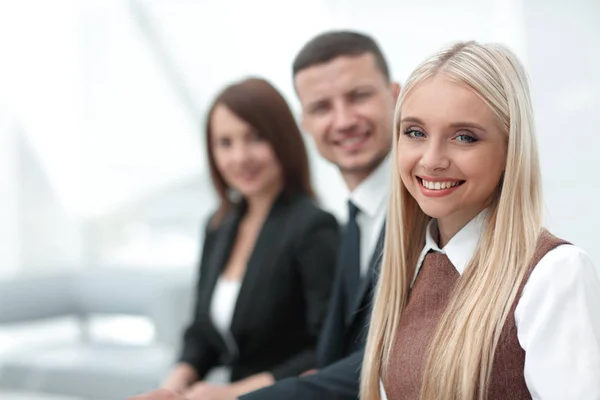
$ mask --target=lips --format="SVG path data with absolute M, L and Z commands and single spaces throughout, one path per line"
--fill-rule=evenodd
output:
M 246 169 L 235 174 L 235 178 L 242 181 L 249 181 L 255 179 L 260 173 L 260 169 Z

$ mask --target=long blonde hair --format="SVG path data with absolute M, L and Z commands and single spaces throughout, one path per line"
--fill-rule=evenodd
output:
M 400 94 L 395 114 L 393 158 L 397 157 L 399 123 L 404 100 L 420 83 L 440 73 L 456 82 L 467 86 L 481 97 L 494 112 L 507 135 L 507 156 L 504 177 L 489 208 L 487 224 L 473 258 L 458 281 L 448 306 L 442 316 L 428 351 L 420 396 L 421 400 L 481 400 L 486 398 L 495 351 L 501 331 L 533 254 L 542 226 L 541 180 L 528 83 L 524 69 L 514 54 L 502 45 L 465 42 L 445 48 L 422 63 L 410 76 Z M 406 305 L 418 257 L 424 245 L 426 227 L 430 218 L 423 213 L 402 182 L 395 163 L 393 163 L 392 186 L 388 211 L 384 251 L 361 376 L 361 400 L 380 400 L 379 381 L 386 372 L 401 315 Z

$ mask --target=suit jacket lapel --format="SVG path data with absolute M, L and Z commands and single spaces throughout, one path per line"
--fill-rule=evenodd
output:
M 227 262 L 236 238 L 240 221 L 243 214 L 242 210 L 237 209 L 227 214 L 218 230 L 212 249 L 210 249 L 211 254 L 208 260 L 208 267 L 203 271 L 206 275 L 199 278 L 205 280 L 205 284 L 211 289 L 203 292 L 205 295 L 204 304 L 209 304 L 217 281 L 224 267 Z
M 280 214 L 283 208 L 283 199 L 279 198 L 274 204 L 265 220 L 257 238 L 252 252 L 248 260 L 245 273 L 235 307 L 232 321 L 231 330 L 234 336 L 244 324 L 244 319 L 251 315 L 250 309 L 254 303 L 252 299 L 256 294 L 255 288 L 259 280 L 263 278 L 265 272 L 273 261 L 278 255 L 277 247 L 276 243 L 284 232 L 284 219 Z
M 385 222 L 384 222 L 374 250 L 370 262 L 368 271 L 361 281 L 359 292 L 355 298 L 355 302 L 352 306 L 352 313 L 350 313 L 351 317 L 346 321 L 348 326 L 353 322 L 354 318 L 359 312 L 361 307 L 366 306 L 363 304 L 365 296 L 373 289 L 376 279 L 377 272 L 376 270 L 381 260 L 385 233 Z
M 216 343 L 226 351 L 227 345 L 212 323 L 212 319 L 210 313 L 212 298 L 217 281 L 224 267 L 227 262 L 236 238 L 239 225 L 244 212 L 242 206 L 227 214 L 216 232 L 216 236 L 211 249 L 207 249 L 211 252 L 207 260 L 207 265 L 200 278 L 206 289 L 202 291 L 202 297 L 198 300 L 200 307 L 200 313 L 205 315 L 206 320 L 212 327 L 211 334 Z

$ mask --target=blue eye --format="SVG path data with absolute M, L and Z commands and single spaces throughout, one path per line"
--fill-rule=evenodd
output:
M 468 143 L 473 143 L 478 141 L 478 139 L 474 136 L 471 134 L 459 134 L 461 135 L 457 135 L 456 138 L 459 142 Z
M 406 136 L 412 139 L 422 138 L 425 136 L 424 132 L 411 128 L 407 129 L 402 133 Z

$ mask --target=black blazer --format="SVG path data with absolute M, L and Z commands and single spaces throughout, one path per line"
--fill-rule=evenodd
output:
M 270 386 L 241 396 L 239 400 L 302 400 L 306 399 L 317 400 L 356 400 L 359 395 L 360 369 L 364 353 L 364 347 L 370 318 L 373 292 L 378 277 L 383 247 L 385 226 L 384 225 L 372 257 L 368 275 L 363 279 L 361 292 L 353 306 L 353 312 L 348 320 L 346 311 L 344 291 L 343 266 L 339 265 L 331 300 L 325 324 L 319 340 L 318 351 L 318 363 L 319 371 L 315 374 L 305 377 L 297 377 L 285 379 Z
M 200 265 L 200 271 L 194 319 L 186 331 L 180 361 L 190 364 L 201 378 L 212 368 L 219 365 L 227 365 L 232 367 L 231 381 L 236 381 L 257 373 L 270 372 L 276 380 L 298 374 L 315 366 L 315 351 L 318 335 L 321 330 L 331 292 L 339 240 L 338 224 L 333 216 L 317 207 L 310 198 L 303 196 L 286 197 L 282 195 L 273 205 L 265 221 L 249 258 L 232 319 L 231 330 L 237 346 L 228 346 L 213 324 L 210 314 L 210 304 L 216 283 L 227 261 L 236 237 L 239 224 L 246 208 L 242 205 L 228 213 L 216 229 L 207 228 Z

